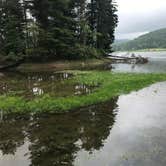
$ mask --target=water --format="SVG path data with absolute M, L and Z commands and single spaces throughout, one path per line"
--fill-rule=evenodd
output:
M 66 166 L 93 166 L 91 165 L 100 166 L 127 166 L 131 165 L 138 166 L 165 166 L 166 162 L 166 146 L 165 142 L 166 138 L 166 120 L 166 108 L 165 104 L 166 94 L 166 82 L 162 83 L 158 83 L 137 92 L 133 92 L 128 95 L 123 95 L 108 102 L 73 111 L 70 113 L 59 115 L 51 115 L 45 114 L 38 116 L 31 116 L 23 115 L 3 117 L 0 123 L 0 165 L 7 166 L 31 166 L 60 166 L 58 165 Z
M 70 79 L 74 76 L 73 75 L 68 73 L 62 72 L 64 73 L 48 72 L 39 73 L 41 72 L 28 73 L 10 72 L 8 73 L 1 73 L 0 78 L 0 95 L 10 94 L 11 95 L 20 95 L 28 99 L 32 99 L 35 97 L 40 96 L 46 94 L 48 94 L 55 97 L 63 97 L 71 95 L 80 95 L 87 94 L 91 93 L 94 88 L 90 86 L 83 84 L 76 83 L 66 82 L 66 80 Z
M 150 73 L 162 73 L 166 72 L 166 52 L 136 52 L 135 55 L 141 55 L 143 57 L 148 57 L 149 61 L 147 64 L 114 64 L 112 65 L 114 69 L 113 70 L 113 71 L 118 72 L 133 72 Z M 115 53 L 120 55 L 121 54 L 124 56 L 124 53 Z
M 152 85 L 137 92 L 133 92 L 127 95 L 122 95 L 108 102 L 90 106 L 72 111 L 69 113 L 60 114 L 20 115 L 3 115 L 2 110 L 0 113 L 0 166 L 77 166 L 162 166 L 166 165 L 166 103 L 166 81 Z M 27 98 L 33 99 L 34 97 L 48 93 L 54 96 L 58 96 L 79 95 L 91 93 L 94 88 L 79 84 L 67 83 L 66 80 L 74 78 L 72 74 L 62 73 L 49 72 L 45 73 L 0 73 L 0 94 L 13 94 L 22 95 Z M 132 66 L 128 64 L 114 64 L 114 71 L 127 72 L 166 72 L 166 67 L 165 52 L 155 53 L 138 53 L 149 58 L 149 64 Z

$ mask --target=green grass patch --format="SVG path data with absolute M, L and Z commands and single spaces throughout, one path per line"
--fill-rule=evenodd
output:
M 39 97 L 34 98 L 36 99 L 31 100 L 27 100 L 22 97 L 18 96 L 12 96 L 8 95 L 4 96 L 0 96 L 0 110 L 2 110 L 6 113 L 14 113 L 31 112 L 38 113 L 42 112 L 59 113 L 64 112 L 81 107 L 90 105 L 95 104 L 109 100 L 113 97 L 119 96 L 119 95 L 128 93 L 135 90 L 138 90 L 151 84 L 161 81 L 166 81 L 166 74 L 141 74 L 119 73 L 113 73 L 106 71 L 91 71 L 87 72 L 75 71 L 68 71 L 75 75 L 73 79 L 67 80 L 75 83 L 79 83 L 88 85 L 93 86 L 100 86 L 92 93 L 87 95 L 79 96 L 59 97 L 57 98 L 49 96 L 49 94 Z

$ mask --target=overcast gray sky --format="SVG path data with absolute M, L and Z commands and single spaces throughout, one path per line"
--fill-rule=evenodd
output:
M 116 39 L 131 39 L 148 32 L 154 30 L 162 28 L 166 28 L 166 0 L 114 0 L 117 2 L 118 8 L 119 24 L 116 30 Z

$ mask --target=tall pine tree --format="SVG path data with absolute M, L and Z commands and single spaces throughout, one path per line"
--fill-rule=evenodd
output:
M 0 8 L 0 35 L 1 35 L 0 39 L 1 53 L 2 51 L 5 56 L 11 56 L 14 58 L 21 58 L 20 56 L 25 53 L 25 47 L 24 28 L 25 24 L 24 23 L 23 10 L 21 5 L 20 0 L 2 0 L 0 4 L 1 5 Z
M 94 35 L 91 41 L 96 48 L 109 51 L 111 48 L 111 44 L 113 43 L 114 37 L 114 32 L 116 25 L 117 27 L 118 18 L 116 14 L 117 8 L 116 10 L 116 5 L 113 0 L 91 0 L 90 4 L 88 5 L 89 7 L 88 16 L 89 22 L 92 32 L 94 32 Z
M 114 31 L 117 24 L 116 6 L 113 0 L 44 0 L 0 0 L 0 53 L 6 56 L 13 55 L 17 58 L 21 54 L 25 54 L 32 58 L 39 60 L 42 58 L 67 59 L 74 59 L 101 56 L 101 52 L 107 52 L 111 50 L 111 45 L 114 39 Z

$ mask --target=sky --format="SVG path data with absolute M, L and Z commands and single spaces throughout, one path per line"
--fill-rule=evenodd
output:
M 162 28 L 166 28 L 166 0 L 115 0 L 118 6 L 119 25 L 116 29 L 116 39 L 132 39 L 149 32 L 155 30 Z

